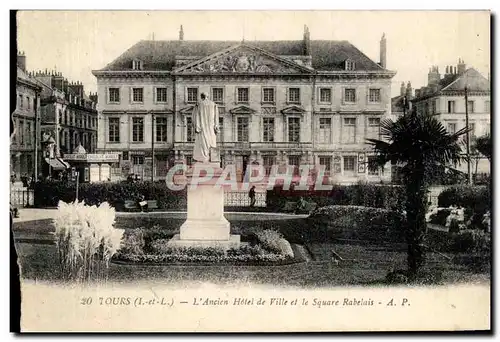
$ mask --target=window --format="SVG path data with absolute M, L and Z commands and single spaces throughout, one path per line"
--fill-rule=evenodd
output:
M 490 112 L 490 101 L 485 101 L 485 112 L 488 113 Z
M 186 164 L 187 166 L 191 166 L 193 163 L 193 157 L 191 155 L 187 155 L 186 158 Z
M 224 140 L 224 119 L 223 117 L 219 117 L 219 131 L 217 135 L 217 141 L 223 142 Z
M 351 88 L 346 88 L 344 91 L 344 102 L 349 103 L 355 103 L 356 101 L 356 90 Z
M 300 118 L 288 118 L 288 141 L 291 142 L 300 142 Z
M 21 120 L 19 122 L 19 137 L 20 137 L 19 141 L 20 145 L 24 145 L 24 122 L 25 121 Z
M 161 103 L 166 103 L 167 101 L 167 88 L 161 87 L 163 88 L 156 88 L 156 102 Z
M 30 98 L 28 95 L 26 99 L 27 99 L 27 109 L 30 110 L 31 105 Z
M 456 123 L 448 123 L 448 129 L 449 133 L 453 134 L 456 133 Z
M 58 119 L 60 124 L 62 123 L 63 119 L 63 114 L 62 110 L 59 110 L 58 113 Z
M 320 88 L 320 102 L 323 103 L 331 103 L 331 89 L 329 88 Z
M 469 135 L 471 140 L 475 138 L 476 136 L 475 131 L 476 133 L 476 128 L 475 123 L 469 123 L 469 130 L 470 128 Z
M 133 93 L 133 99 L 132 97 L 133 102 L 143 102 L 143 88 L 134 88 L 132 89 Z
M 37 99 L 35 98 L 33 98 L 33 108 L 36 109 L 37 107 Z
M 163 117 L 156 117 L 155 122 L 156 120 L 156 142 L 166 142 L 167 140 L 167 118 Z
M 368 138 L 375 139 L 379 139 L 380 137 L 380 118 L 368 118 L 368 125 L 367 132 Z
M 249 100 L 249 88 L 237 88 L 237 102 L 248 102 Z
M 194 133 L 193 129 L 192 118 L 190 117 L 186 117 L 186 141 L 189 142 L 193 142 L 194 140 Z
M 344 118 L 344 126 L 342 134 L 343 134 L 344 139 L 344 143 L 355 143 L 356 137 L 356 118 Z
M 119 128 L 120 126 L 119 122 L 120 118 L 109 118 L 108 129 L 108 136 L 109 142 L 119 142 L 120 140 Z
M 19 95 L 19 100 L 18 102 L 19 108 L 23 108 L 23 96 L 21 95 Z
M 249 119 L 246 117 L 238 117 L 237 120 L 237 141 L 240 142 L 248 142 L 249 140 Z
M 198 88 L 189 87 L 191 88 L 187 88 L 187 103 L 196 103 L 198 100 Z
M 377 103 L 381 102 L 381 90 L 379 89 L 369 89 L 369 102 Z
M 322 143 L 331 143 L 331 135 L 332 131 L 331 126 L 332 126 L 331 122 L 331 118 L 320 118 L 319 121 L 319 142 Z
M 214 88 L 216 87 L 212 88 L 212 101 L 216 103 L 221 104 L 224 102 L 224 88 L 220 87 Z
M 119 103 L 120 101 L 120 92 L 119 88 L 110 88 L 108 89 L 109 101 L 111 103 Z
M 448 108 L 447 112 L 450 113 L 454 113 L 455 111 L 455 101 L 448 101 Z
M 474 101 L 468 101 L 467 104 L 468 109 L 468 113 L 474 113 Z
M 293 103 L 300 103 L 300 88 L 289 88 L 288 101 L 288 102 Z
M 379 175 L 379 169 L 373 170 L 371 170 L 369 166 L 376 158 L 375 156 L 368 156 L 367 160 L 368 162 L 367 167 L 368 171 L 368 175 Z
M 69 124 L 68 113 L 68 112 L 66 109 L 64 112 L 64 122 L 67 126 Z
M 431 100 L 431 114 L 436 114 L 437 110 L 437 104 L 436 100 Z
M 299 166 L 300 168 L 300 155 L 289 155 L 288 160 L 288 165 L 293 166 L 293 173 L 294 175 L 298 175 L 300 171 Z
M 135 142 L 143 142 L 144 140 L 144 119 L 142 118 L 134 117 L 132 123 L 132 141 Z
M 343 156 L 344 164 L 344 171 L 353 172 L 355 171 L 356 157 L 354 156 L 345 156 L 344 158 Z
M 275 122 L 274 118 L 263 118 L 263 141 L 266 142 L 274 142 Z
M 144 156 L 137 155 L 133 155 L 135 156 L 132 156 L 132 163 L 135 165 L 143 165 L 144 163 Z
M 142 61 L 138 60 L 133 60 L 132 63 L 132 69 L 135 70 L 142 70 Z
M 350 60 L 346 60 L 345 63 L 345 68 L 348 72 L 349 71 L 355 70 L 355 62 Z
M 31 145 L 32 142 L 31 141 L 32 133 L 31 122 L 29 121 L 26 122 L 27 127 L 26 130 L 27 130 L 26 141 L 27 145 Z
M 263 92 L 262 97 L 263 95 L 262 102 L 267 103 L 274 103 L 275 101 L 275 95 L 274 88 L 263 88 Z
M 331 157 L 327 156 L 320 156 L 319 159 L 319 163 L 321 166 L 325 166 L 325 170 L 326 172 L 330 172 L 331 170 Z
M 265 171 L 266 176 L 269 176 L 273 165 L 275 164 L 275 156 L 271 155 L 265 155 L 261 158 L 263 158 L 263 164 Z

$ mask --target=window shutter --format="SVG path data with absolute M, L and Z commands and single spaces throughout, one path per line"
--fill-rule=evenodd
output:
M 109 87 L 106 87 L 105 90 L 105 103 L 108 104 L 109 104 L 109 99 L 110 101 L 109 95 L 110 97 L 109 92 Z
M 345 92 L 346 88 L 344 87 L 342 87 L 341 90 L 341 101 L 342 105 L 345 105 Z
M 129 87 L 129 102 L 132 103 L 133 101 L 133 88 L 131 87 Z
M 369 99 L 370 93 L 370 87 L 367 87 L 366 90 L 366 104 L 369 104 L 370 102 L 370 97 Z
M 156 104 L 158 103 L 157 98 L 158 87 L 153 86 L 153 103 Z

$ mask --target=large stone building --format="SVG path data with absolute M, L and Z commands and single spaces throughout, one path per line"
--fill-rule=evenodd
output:
M 38 83 L 26 70 L 26 57 L 23 53 L 19 53 L 17 57 L 16 99 L 16 108 L 12 116 L 14 124 L 14 132 L 11 143 L 10 152 L 11 173 L 15 175 L 18 181 L 23 174 L 32 176 L 34 172 L 35 162 L 35 113 L 40 110 L 40 97 L 41 87 Z
M 465 62 L 459 58 L 458 66 L 446 66 L 445 73 L 442 78 L 438 67 L 434 66 L 429 70 L 427 86 L 415 90 L 415 97 L 412 101 L 417 113 L 430 113 L 436 115 L 448 131 L 452 133 L 466 127 L 466 113 L 465 90 L 467 86 L 467 95 L 471 143 L 473 147 L 475 138 L 490 133 L 491 126 L 490 81 L 473 68 L 467 68 Z M 490 164 L 486 158 L 481 158 L 474 162 L 472 173 L 490 173 Z M 464 163 L 459 170 L 467 171 L 467 167 Z
M 380 119 L 391 114 L 391 80 L 395 73 L 386 68 L 386 38 L 380 40 L 380 63 L 376 63 L 347 41 L 311 40 L 309 30 L 305 26 L 303 39 L 292 41 L 185 41 L 182 27 L 177 41 L 140 41 L 102 69 L 93 71 L 97 78 L 99 102 L 98 152 L 119 153 L 122 159 L 112 167 L 112 179 L 118 179 L 134 173 L 146 178 L 151 177 L 152 152 L 154 147 L 155 178 L 161 177 L 176 163 L 191 163 L 194 135 L 191 120 L 192 109 L 203 91 L 219 105 L 221 130 L 219 137 L 223 164 L 235 164 L 240 173 L 251 162 L 261 163 L 268 170 L 272 164 L 323 164 L 335 182 L 378 181 L 390 178 L 390 167 L 384 172 L 369 172 L 365 166 L 371 150 L 364 138 L 379 136 Z
M 71 153 L 81 144 L 87 152 L 94 152 L 97 145 L 97 95 L 93 94 L 87 95 L 84 91 L 84 86 L 79 82 L 69 82 L 59 71 L 36 71 L 34 75 L 43 87 L 41 103 L 41 130 L 46 138 L 55 140 L 55 155 L 63 157 L 66 153 Z

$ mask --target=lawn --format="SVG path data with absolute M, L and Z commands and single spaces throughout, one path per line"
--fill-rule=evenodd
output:
M 257 229 L 273 228 L 279 230 L 290 243 L 294 243 L 309 253 L 309 261 L 290 265 L 272 266 L 230 266 L 226 265 L 194 266 L 162 266 L 122 265 L 114 264 L 110 265 L 109 280 L 126 283 L 134 279 L 148 280 L 164 283 L 175 283 L 179 281 L 187 281 L 196 283 L 207 282 L 218 284 L 230 284 L 235 282 L 284 286 L 315 287 L 326 287 L 346 285 L 383 285 L 386 274 L 391 270 L 404 268 L 406 261 L 406 244 L 377 244 L 358 241 L 341 241 L 328 239 L 326 232 L 313 231 L 306 217 L 300 217 L 258 214 L 251 215 L 245 214 L 227 213 L 226 216 L 231 223 L 232 233 L 246 235 Z M 22 277 L 29 279 L 58 281 L 57 252 L 55 247 L 51 242 L 51 233 L 54 229 L 49 219 L 14 223 L 14 234 L 17 241 L 16 245 L 22 269 Z M 425 268 L 438 274 L 439 281 L 444 283 L 459 282 L 489 281 L 489 272 L 475 270 L 467 265 L 453 262 L 436 253 L 428 253 L 428 260 Z M 185 214 L 152 214 L 121 214 L 117 216 L 116 227 L 128 230 L 139 227 L 151 228 L 159 224 L 167 233 L 175 234 L 185 219 Z M 333 251 L 344 260 L 336 263 L 332 258 Z

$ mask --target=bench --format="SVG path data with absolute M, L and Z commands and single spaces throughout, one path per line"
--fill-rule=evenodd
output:
M 297 206 L 297 202 L 293 202 L 289 201 L 291 202 L 286 202 L 283 208 L 284 213 L 285 212 L 289 212 L 302 213 L 308 214 L 317 208 L 317 203 L 313 202 L 305 202 L 304 208 L 298 209 Z
M 138 201 L 129 200 L 125 200 L 124 205 L 124 209 L 127 210 L 139 210 L 140 208 L 137 202 Z M 158 206 L 157 200 L 147 200 L 146 203 L 147 201 L 148 210 L 156 209 L 160 208 Z

